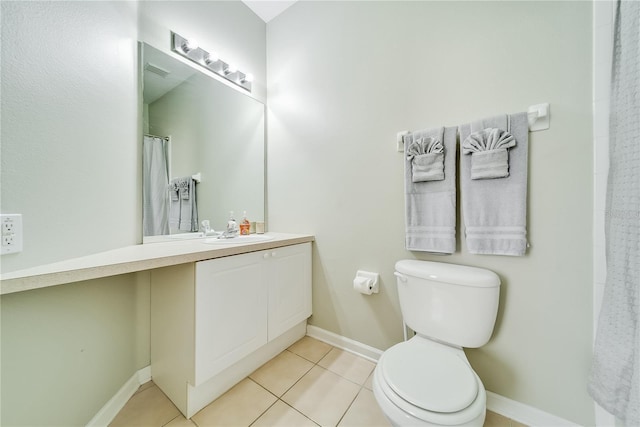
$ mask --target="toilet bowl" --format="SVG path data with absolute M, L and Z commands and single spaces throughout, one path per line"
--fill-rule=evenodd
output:
M 482 347 L 491 337 L 497 314 L 500 280 L 495 273 L 484 269 L 441 263 L 413 260 L 403 260 L 396 263 L 396 273 L 399 299 L 404 322 L 416 333 L 414 337 L 391 347 L 382 354 L 374 371 L 373 384 L 374 395 L 382 411 L 394 426 L 483 426 L 486 410 L 486 393 L 482 382 L 469 363 L 464 352 L 463 347 Z
M 379 360 L 374 372 L 373 383 L 373 392 L 384 414 L 394 426 L 482 426 L 485 418 L 486 396 L 484 387 L 480 379 L 470 366 L 462 349 L 458 349 L 434 342 L 416 335 L 408 341 L 396 345 L 386 351 Z

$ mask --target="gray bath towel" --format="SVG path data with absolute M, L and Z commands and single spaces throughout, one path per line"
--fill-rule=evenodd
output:
M 479 132 L 489 128 L 495 128 L 507 131 L 515 138 L 516 143 L 509 151 L 509 176 L 497 179 L 472 179 L 471 155 L 460 155 L 460 173 L 464 224 L 467 248 L 470 253 L 521 256 L 525 254 L 527 246 L 526 231 L 527 160 L 528 152 L 528 122 L 526 113 L 519 113 L 508 116 L 506 114 L 459 126 L 460 140 L 465 141 L 473 132 Z
M 183 177 L 178 180 L 178 186 L 180 190 L 180 210 L 179 231 L 198 231 L 198 220 L 196 202 L 196 193 L 195 189 L 196 185 L 192 177 Z
M 171 180 L 168 190 L 170 195 L 169 200 L 169 224 L 170 230 L 178 230 L 180 221 L 180 211 L 181 203 L 179 195 L 179 189 L 178 185 L 179 181 L 179 177 Z
M 454 254 L 456 247 L 455 233 L 456 215 L 456 144 L 457 128 L 440 128 L 414 132 L 405 136 L 404 141 L 405 147 L 410 147 L 413 142 L 429 138 L 438 139 L 443 142 L 444 170 L 444 179 L 436 181 L 429 181 L 413 182 L 412 175 L 412 160 L 405 155 L 405 199 L 406 233 L 405 244 L 407 250 L 422 251 L 446 254 Z
M 170 198 L 169 223 L 171 231 L 174 232 L 178 231 L 189 232 L 198 231 L 198 216 L 196 198 L 196 183 L 192 177 L 182 177 L 171 180 L 169 187 Z

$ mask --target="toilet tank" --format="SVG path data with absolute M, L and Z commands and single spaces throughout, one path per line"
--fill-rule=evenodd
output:
M 500 279 L 494 272 L 485 269 L 444 263 L 414 260 L 401 260 L 395 264 L 400 305 L 405 323 L 418 334 L 460 347 L 474 348 L 481 347 L 489 341 L 493 330 L 498 310 Z

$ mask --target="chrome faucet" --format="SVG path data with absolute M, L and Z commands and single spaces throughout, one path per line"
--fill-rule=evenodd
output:
M 224 239 L 233 238 L 237 237 L 238 234 L 238 230 L 237 229 L 233 230 L 228 229 L 224 231 L 216 238 L 220 239 Z
M 226 231 L 225 231 L 218 237 L 219 239 L 226 238 L 233 238 L 237 236 L 239 232 L 239 228 L 237 223 L 233 217 L 233 212 L 231 212 L 229 222 L 228 220 Z

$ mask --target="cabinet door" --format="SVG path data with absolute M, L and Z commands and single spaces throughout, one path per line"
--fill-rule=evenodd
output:
M 268 336 L 270 340 L 276 337 L 307 318 L 311 315 L 311 243 L 306 243 L 292 246 L 277 248 L 267 251 L 267 271 L 269 286 Z
M 252 352 L 267 342 L 267 308 L 265 302 L 267 298 L 267 287 L 264 281 L 264 267 L 262 253 L 251 253 L 200 262 L 196 263 L 195 320 L 195 387 Z

